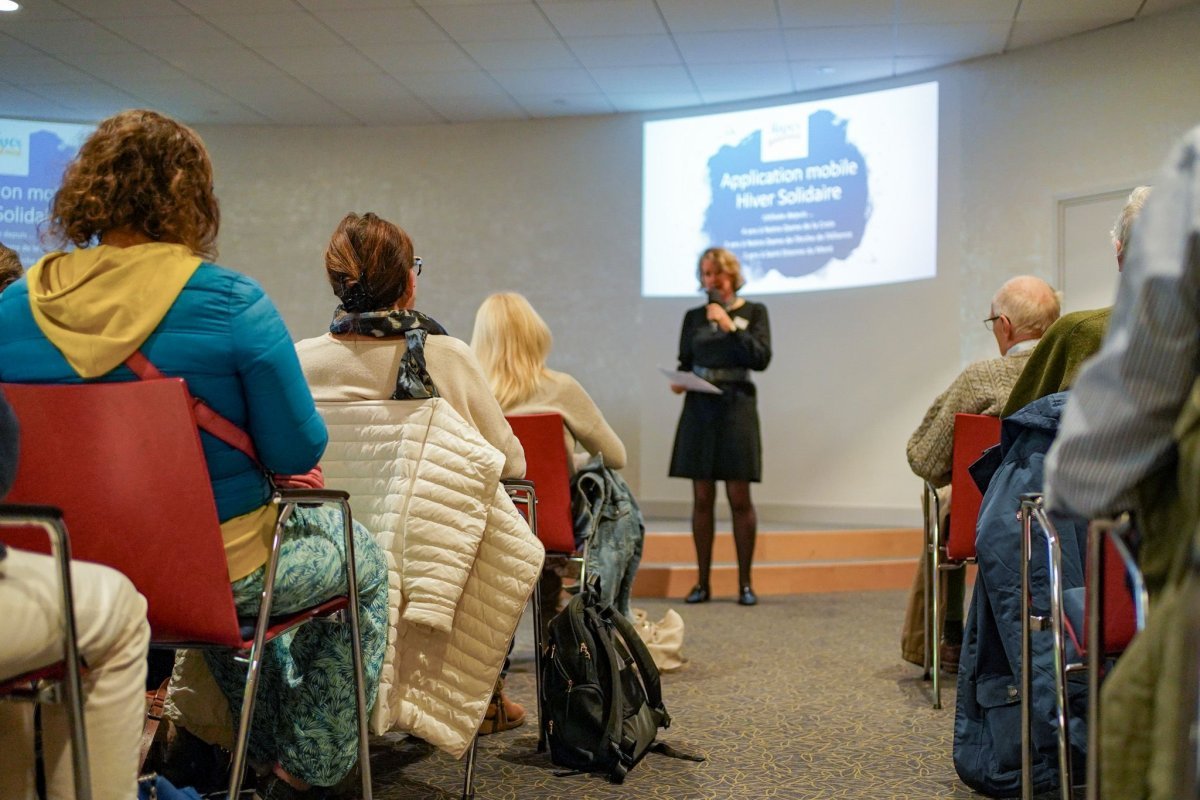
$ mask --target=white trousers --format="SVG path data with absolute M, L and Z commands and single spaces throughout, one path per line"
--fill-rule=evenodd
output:
M 78 561 L 71 565 L 79 651 L 88 669 L 83 679 L 84 711 L 94 800 L 129 800 L 136 796 L 137 759 L 145 705 L 144 698 L 149 627 L 146 618 L 146 601 L 123 575 L 105 566 Z M 59 592 L 56 566 L 50 557 L 9 548 L 7 558 L 0 562 L 0 678 L 9 677 L 62 660 L 62 643 Z M 0 799 L 19 800 L 35 797 L 32 704 L 0 701 Z M 56 800 L 75 797 L 68 718 L 64 705 L 48 704 L 42 707 L 44 757 L 49 798 Z

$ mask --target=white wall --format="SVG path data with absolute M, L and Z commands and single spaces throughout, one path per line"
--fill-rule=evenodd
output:
M 762 518 L 817 524 L 915 524 L 917 483 L 904 462 L 904 444 L 929 402 L 965 363 L 994 353 L 994 344 L 981 324 L 994 289 L 1013 274 L 1032 273 L 1053 280 L 1056 268 L 1056 198 L 1152 179 L 1172 142 L 1200 118 L 1200 8 L 1189 9 L 915 77 L 941 81 L 941 126 L 939 278 L 885 287 L 770 298 L 775 361 L 758 381 L 765 442 L 764 482 L 755 492 Z M 373 210 L 408 229 L 426 263 L 418 305 L 467 340 L 478 302 L 490 291 L 513 289 L 527 294 L 556 333 L 551 365 L 579 377 L 631 451 L 626 474 L 647 511 L 677 513 L 688 507 L 689 483 L 664 477 L 680 400 L 668 392 L 654 366 L 673 364 L 681 315 L 694 301 L 639 299 L 641 119 L 629 116 L 412 128 L 202 128 L 212 152 L 223 211 L 221 262 L 259 278 L 276 301 L 297 339 L 323 331 L 334 304 L 321 268 L 324 245 L 342 213 Z

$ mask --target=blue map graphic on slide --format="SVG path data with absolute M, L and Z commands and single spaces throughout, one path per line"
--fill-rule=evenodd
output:
M 31 265 L 45 252 L 39 237 L 39 224 L 43 222 L 48 214 L 50 200 L 60 184 L 64 168 L 77 153 L 78 147 L 66 144 L 56 133 L 49 131 L 35 131 L 29 135 L 28 175 L 0 175 L 0 241 L 17 252 L 26 268 Z
M 703 231 L 712 243 L 732 250 L 754 277 L 773 269 L 790 278 L 816 273 L 834 259 L 847 259 L 859 246 L 871 215 L 867 164 L 860 150 L 847 137 L 847 121 L 824 109 L 808 117 L 808 156 L 797 159 L 762 161 L 762 130 L 749 134 L 736 145 L 724 145 L 708 162 L 712 201 L 706 213 Z

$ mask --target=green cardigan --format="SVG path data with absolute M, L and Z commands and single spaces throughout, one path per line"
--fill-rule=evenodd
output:
M 1012 390 L 1000 416 L 1008 417 L 1033 401 L 1069 388 L 1083 362 L 1098 351 L 1108 326 L 1112 308 L 1072 312 L 1059 318 L 1045 333 L 1034 350 Z

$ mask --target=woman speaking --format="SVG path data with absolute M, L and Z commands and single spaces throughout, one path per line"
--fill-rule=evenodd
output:
M 698 563 L 698 581 L 685 600 L 691 604 L 710 600 L 710 577 L 714 531 L 714 508 L 717 480 L 724 480 L 732 514 L 733 532 L 738 562 L 738 604 L 755 606 L 757 598 L 751 587 L 751 571 L 757 520 L 750 494 L 750 483 L 761 481 L 761 440 L 754 385 L 750 380 L 750 370 L 765 370 L 771 358 L 769 323 L 766 306 L 736 296 L 744 281 L 738 260 L 729 250 L 711 247 L 703 252 L 697 265 L 700 287 L 708 293 L 708 304 L 688 311 L 682 323 L 677 369 L 692 372 L 722 390 L 720 394 L 687 391 L 677 430 L 669 475 L 693 479 L 692 529 Z M 674 383 L 671 390 L 679 394 L 686 390 Z

